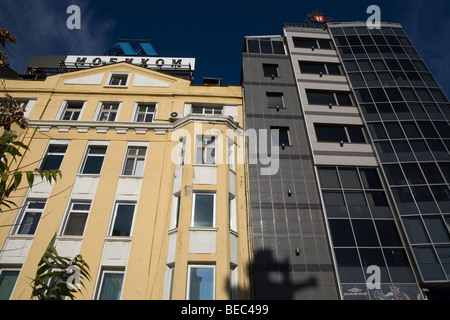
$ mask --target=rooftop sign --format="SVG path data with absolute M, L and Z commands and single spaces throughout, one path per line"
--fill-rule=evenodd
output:
M 317 28 L 326 29 L 327 27 L 327 23 L 332 21 L 335 20 L 329 17 L 325 17 L 323 13 L 321 11 L 317 10 L 305 16 L 307 16 L 306 22 L 308 23 L 285 23 L 284 26 L 287 27 L 309 28 L 313 28 L 313 29 Z
M 122 62 L 126 62 L 146 68 L 157 69 L 185 69 L 194 70 L 195 66 L 195 58 L 170 58 L 156 57 L 134 56 L 79 56 L 69 55 L 64 62 L 66 68 L 88 68 Z

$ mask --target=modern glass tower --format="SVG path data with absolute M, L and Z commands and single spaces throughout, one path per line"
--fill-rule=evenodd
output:
M 276 175 L 263 177 L 256 166 L 249 166 L 253 226 L 254 276 L 257 298 L 284 298 L 280 293 L 267 285 L 261 275 L 272 273 L 272 286 L 282 288 L 287 279 L 308 279 L 303 285 L 295 287 L 291 299 L 315 298 L 328 299 L 416 299 L 448 297 L 450 285 L 450 238 L 449 234 L 450 202 L 450 157 L 449 102 L 402 28 L 399 24 L 383 23 L 380 29 L 369 29 L 365 23 L 286 24 L 280 37 L 245 37 L 242 72 L 247 128 L 279 129 L 280 167 Z

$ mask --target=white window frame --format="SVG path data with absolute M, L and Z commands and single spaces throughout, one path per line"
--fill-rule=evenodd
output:
M 215 116 L 220 116 L 224 114 L 224 106 L 222 105 L 209 104 L 205 104 L 199 103 L 200 104 L 192 103 L 191 106 L 191 114 L 196 115 Z M 194 108 L 201 108 L 202 113 L 195 113 L 193 112 Z M 207 113 L 207 109 L 208 111 L 210 108 L 212 113 Z M 220 113 L 215 113 L 216 110 L 220 110 Z
M 166 265 L 165 273 L 165 277 L 163 293 L 163 300 L 172 300 L 173 295 L 173 291 L 174 277 L 175 267 L 173 263 Z
M 105 86 L 105 87 L 122 88 L 126 88 L 128 87 L 130 82 L 131 74 L 130 72 L 110 72 L 107 79 Z M 125 84 L 113 85 L 115 84 L 110 84 L 112 79 L 115 75 L 122 76 L 126 75 L 127 77 L 126 83 Z
M 229 227 L 231 231 L 237 232 L 237 211 L 236 200 L 236 196 L 229 194 Z
M 10 301 L 12 294 L 13 294 L 15 289 L 17 285 L 18 280 L 20 276 L 21 270 L 21 268 L 7 267 L 3 267 L 5 268 L 0 268 L 0 275 L 4 272 L 12 272 L 10 271 L 18 272 L 18 274 L 14 285 L 10 294 L 9 299 Z
M 66 121 L 80 121 L 81 118 L 86 104 L 86 101 L 82 100 L 75 100 L 69 99 L 71 100 L 64 100 L 63 102 L 56 118 L 57 120 Z M 69 106 L 70 101 L 71 102 L 81 102 L 83 103 L 80 109 L 80 112 L 76 120 L 71 119 L 69 120 L 64 120 L 63 118 Z
M 121 177 L 141 177 L 143 176 L 145 171 L 145 167 L 147 160 L 148 155 L 149 143 L 137 142 L 129 142 L 127 145 L 124 156 L 121 169 Z M 145 148 L 146 152 L 145 153 L 144 160 L 144 164 L 142 170 L 142 172 L 139 176 L 134 173 L 131 175 L 125 175 L 124 172 L 128 156 L 128 152 L 129 148 Z M 134 162 L 133 171 L 134 171 L 135 167 L 135 163 Z
M 11 234 L 14 235 L 28 237 L 34 237 L 39 227 L 40 222 L 43 216 L 47 203 L 47 199 L 25 199 L 21 209 L 18 214 L 16 218 L 16 220 L 12 229 L 11 230 Z M 34 233 L 30 234 L 26 233 L 24 234 L 20 234 L 18 233 L 21 227 L 27 212 L 27 211 L 38 212 L 40 212 L 40 216 L 34 232 Z M 44 207 L 41 209 L 40 208 L 34 209 L 28 209 L 30 203 L 44 203 Z
M 195 191 L 194 190 L 192 203 L 191 222 L 191 228 L 207 229 L 216 228 L 216 224 L 217 204 L 217 196 L 216 192 Z M 212 226 L 204 227 L 200 226 L 196 226 L 194 225 L 195 217 L 195 209 L 196 199 L 197 195 L 209 195 L 213 196 L 213 222 Z
M 117 122 L 119 117 L 122 105 L 122 102 L 116 101 L 100 101 L 98 105 L 94 118 L 94 121 L 103 122 Z M 103 106 L 106 104 L 117 104 L 118 106 L 118 107 L 114 121 L 102 120 L 100 120 L 101 114 L 102 114 Z
M 78 175 L 92 175 L 96 176 L 101 175 L 104 165 L 106 158 L 108 152 L 109 142 L 101 141 L 90 141 L 86 147 L 80 167 L 78 171 Z M 107 150 L 103 156 L 104 158 L 100 172 L 95 174 L 89 173 L 83 173 L 82 171 L 84 170 L 86 162 L 89 156 L 89 151 L 91 147 L 103 147 Z
M 24 117 L 28 119 L 29 115 L 33 108 L 37 100 L 36 98 L 16 98 L 16 102 L 18 103 L 21 110 L 24 111 Z
M 236 173 L 236 145 L 233 138 L 227 137 L 227 160 L 229 169 L 235 173 Z
M 179 225 L 179 220 L 181 208 L 181 193 L 179 192 L 177 193 L 172 195 L 172 203 L 171 218 L 170 229 L 177 229 Z
M 60 235 L 64 237 L 83 237 L 87 226 L 90 215 L 91 210 L 92 208 L 92 204 L 91 202 L 76 200 L 72 200 L 69 205 L 68 209 L 66 211 L 65 218 L 64 218 L 62 227 L 60 231 Z M 65 235 L 65 233 L 67 226 L 69 222 L 69 219 L 72 213 L 87 213 L 87 217 L 84 226 L 83 231 L 81 235 Z M 77 210 L 73 208 L 75 204 L 89 205 L 89 210 L 85 211 L 86 210 Z
M 133 112 L 131 121 L 133 122 L 140 123 L 152 123 L 156 121 L 157 113 L 159 105 L 159 103 L 155 102 L 145 102 L 141 101 L 139 102 L 135 102 L 134 106 L 134 110 Z M 138 114 L 139 114 L 138 110 L 140 106 L 153 106 L 154 108 L 154 110 L 152 120 L 151 122 L 139 121 L 137 121 Z
M 106 235 L 110 238 L 112 238 L 127 239 L 132 238 L 133 234 L 135 219 L 136 221 L 137 206 L 137 202 L 131 201 L 121 201 L 117 200 L 114 205 L 113 212 L 108 230 L 108 234 Z M 130 236 L 114 235 L 112 234 L 114 230 L 114 226 L 116 221 L 118 210 L 118 209 L 120 205 L 133 205 L 134 207 L 132 221 L 130 227 Z
M 62 154 L 63 156 L 61 163 L 60 167 L 61 166 L 66 154 L 68 146 L 69 146 L 70 140 L 50 140 L 47 145 L 45 152 L 39 164 L 38 168 L 41 168 L 44 164 L 48 156 Z M 66 147 L 66 151 L 63 154 L 57 151 L 58 152 L 50 152 L 50 148 L 56 146 L 64 146 Z
M 216 280 L 217 282 L 216 275 L 216 265 L 214 264 L 188 264 L 187 280 L 186 293 L 186 300 L 190 300 L 190 291 L 191 273 L 191 269 L 213 269 L 213 289 L 212 287 L 213 293 L 213 298 L 211 299 L 215 300 L 216 298 Z
M 102 269 L 100 275 L 99 274 L 99 279 L 97 288 L 96 292 L 97 291 L 95 299 L 98 300 L 99 300 L 103 284 L 104 279 L 104 275 L 108 273 L 117 274 L 122 274 L 123 276 L 122 287 L 121 287 L 119 300 L 121 300 L 123 294 L 123 290 L 125 281 L 125 275 L 126 277 L 125 270 L 121 269 L 116 269 L 118 270 L 112 269 Z
M 217 144 L 218 136 L 216 135 L 211 135 L 204 134 L 200 135 L 197 135 L 195 139 L 196 139 L 195 144 L 195 164 L 200 165 L 210 165 L 214 166 L 217 165 Z M 207 163 L 208 156 L 206 158 L 207 152 L 212 149 L 214 150 L 214 163 Z M 197 163 L 198 157 L 199 148 L 203 149 L 202 150 L 202 159 L 201 163 Z M 199 145 L 200 139 L 199 139 L 201 136 L 201 145 Z M 211 140 L 214 138 L 214 141 Z M 209 144 L 208 141 L 211 141 Z

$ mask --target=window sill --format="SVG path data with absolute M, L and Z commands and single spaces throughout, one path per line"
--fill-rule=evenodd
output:
M 204 231 L 217 232 L 218 230 L 218 228 L 216 227 L 189 227 L 189 231 Z
M 131 236 L 106 236 L 105 239 L 105 241 L 114 242 L 131 242 L 132 238 Z
M 105 88 L 122 88 L 127 89 L 128 87 L 128 85 L 104 85 Z

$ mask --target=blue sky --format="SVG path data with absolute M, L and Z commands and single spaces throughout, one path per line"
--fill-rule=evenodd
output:
M 16 36 L 18 43 L 12 46 L 8 46 L 9 60 L 13 69 L 22 73 L 31 55 L 63 55 L 67 54 L 102 55 L 120 38 L 145 38 L 150 40 L 160 56 L 173 57 L 196 57 L 195 83 L 201 83 L 203 77 L 221 77 L 224 84 L 239 84 L 243 38 L 248 35 L 269 35 L 281 33 L 284 22 L 304 22 L 306 14 L 318 9 L 338 22 L 351 21 L 366 21 L 369 16 L 366 12 L 368 6 L 374 4 L 380 6 L 382 21 L 401 23 L 429 67 L 448 96 L 450 95 L 450 0 L 393 0 L 385 1 L 365 0 L 325 1 L 285 0 L 272 1 L 260 0 L 221 1 L 213 0 L 172 1 L 156 0 L 131 0 L 125 1 L 107 0 L 0 0 L 0 25 L 5 27 Z M 75 4 L 81 8 L 81 30 L 69 30 L 66 26 L 66 21 L 69 16 L 66 12 L 67 6 Z

